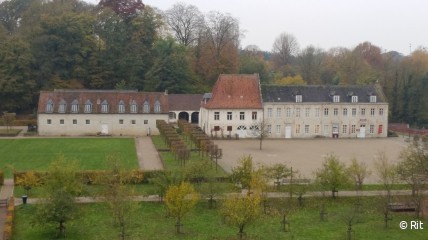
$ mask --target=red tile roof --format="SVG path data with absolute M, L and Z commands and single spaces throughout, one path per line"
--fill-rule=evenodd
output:
M 89 100 L 92 104 L 92 113 L 101 113 L 101 103 L 106 100 L 109 106 L 109 110 L 108 113 L 119 113 L 119 104 L 121 100 L 125 105 L 125 113 L 130 113 L 130 106 L 133 101 L 135 101 L 137 105 L 137 113 L 143 113 L 143 105 L 146 100 L 149 104 L 150 108 L 150 113 L 154 113 L 154 106 L 157 100 L 159 101 L 161 109 L 161 113 L 169 113 L 168 98 L 164 93 L 156 92 L 121 91 L 113 90 L 56 90 L 54 91 L 41 91 L 40 94 L 38 106 L 38 113 L 46 113 L 46 105 L 50 99 L 53 103 L 53 113 L 58 113 L 59 104 L 63 99 L 66 104 L 66 113 L 71 113 L 71 106 L 73 101 L 77 100 L 79 106 L 78 113 L 84 113 L 84 104 Z
M 182 111 L 186 110 L 191 111 L 199 111 L 203 97 L 203 94 L 170 94 L 168 95 L 169 105 L 169 110 L 172 111 Z
M 212 97 L 209 101 L 205 106 L 205 108 L 214 109 L 262 109 L 262 102 L 260 90 L 260 83 L 259 76 L 256 74 L 251 75 L 247 74 L 223 74 L 219 76 L 219 77 L 213 88 L 212 93 Z

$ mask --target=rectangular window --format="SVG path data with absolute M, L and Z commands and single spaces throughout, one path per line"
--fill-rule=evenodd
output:
M 60 119 L 60 124 L 64 124 L 64 119 Z
M 276 134 L 280 134 L 281 132 L 281 125 L 276 125 Z
M 302 95 L 296 95 L 296 102 L 298 103 L 302 102 Z
M 92 105 L 90 104 L 85 104 L 85 108 L 84 112 L 87 113 L 91 113 L 92 107 Z
M 316 108 L 315 110 L 316 112 L 315 113 L 315 117 L 320 117 L 320 108 Z
M 101 112 L 104 113 L 108 113 L 108 104 L 102 104 L 101 107 Z
M 245 112 L 240 112 L 240 120 L 245 120 Z
M 379 125 L 378 128 L 378 134 L 382 134 L 383 132 L 383 125 Z
M 286 108 L 286 117 L 291 117 L 291 108 Z
M 305 111 L 305 117 L 309 117 L 310 115 L 310 108 L 306 108 Z
M 365 116 L 365 108 L 362 108 L 361 111 L 361 116 Z
M 358 101 L 358 96 L 352 96 L 351 100 L 353 104 L 354 103 L 357 103 Z
M 169 112 L 169 119 L 173 120 L 176 119 L 176 113 L 172 112 Z
M 300 117 L 300 108 L 296 108 L 296 117 Z
M 334 111 L 333 109 L 334 116 L 338 116 L 338 108 L 334 108 Z
M 281 108 L 277 108 L 277 118 L 281 118 L 282 113 Z
M 252 120 L 257 120 L 257 112 L 252 112 Z
M 268 108 L 267 111 L 268 109 L 267 113 L 267 117 L 270 118 L 272 117 L 272 108 Z
M 51 124 L 52 122 L 52 120 L 51 119 L 47 119 L 47 124 Z
M 77 119 L 73 119 L 72 122 L 75 126 L 77 123 Z
M 318 134 L 319 133 L 320 125 L 315 125 L 315 134 Z
M 136 104 L 132 104 L 130 108 L 131 113 L 136 113 L 137 111 L 137 105 Z
M 214 126 L 214 131 L 219 131 L 220 129 L 220 127 L 218 126 Z
M 373 134 L 374 132 L 374 125 L 370 125 L 369 130 L 370 134 Z
M 355 133 L 356 131 L 356 125 L 351 125 L 351 133 Z
M 76 104 L 72 104 L 71 108 L 71 112 L 73 113 L 77 113 L 78 111 L 78 105 Z
M 232 112 L 227 112 L 227 120 L 232 120 Z
M 356 108 L 352 108 L 352 116 L 356 116 Z
M 375 96 L 370 96 L 370 101 L 371 103 L 375 103 L 377 101 L 377 97 Z
M 90 120 L 86 120 L 86 124 L 90 124 Z
M 340 102 L 340 96 L 339 95 L 335 95 L 334 97 L 333 95 L 333 102 L 337 103 Z
M 119 104 L 119 107 L 118 112 L 121 113 L 125 113 L 125 105 L 123 104 Z
M 148 120 L 144 120 L 143 123 L 144 124 L 148 124 Z
M 343 116 L 347 116 L 347 112 L 348 112 L 346 107 L 345 109 L 344 107 L 343 112 Z
M 59 107 L 58 112 L 61 113 L 65 113 L 66 109 L 66 105 L 64 104 L 60 104 Z
M 136 120 L 131 120 L 131 124 L 136 124 Z
M 271 125 L 267 125 L 267 131 L 270 135 L 271 131 Z
M 375 114 L 375 109 L 373 108 L 371 108 L 370 112 L 371 116 L 374 116 Z
M 328 116 L 329 112 L 329 109 L 328 108 L 324 108 L 324 116 Z
M 342 125 L 342 133 L 345 134 L 347 133 L 347 125 Z
M 124 122 L 124 120 L 123 119 L 119 119 L 119 124 L 123 124 Z
M 231 132 L 232 130 L 232 126 L 227 126 L 227 131 Z
M 299 134 L 300 132 L 300 124 L 297 124 L 296 127 L 296 134 Z
M 214 120 L 219 120 L 220 116 L 220 113 L 218 112 L 214 112 Z
M 309 125 L 305 125 L 305 129 L 304 130 L 307 135 L 309 132 Z
M 379 110 L 379 115 L 382 116 L 383 116 L 384 112 L 384 110 L 385 109 L 381 108 Z

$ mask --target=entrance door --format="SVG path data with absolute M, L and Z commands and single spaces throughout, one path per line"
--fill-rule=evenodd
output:
M 291 127 L 292 126 L 289 125 L 285 126 L 285 137 L 286 139 L 290 139 L 291 137 Z
M 239 126 L 237 129 L 237 133 L 239 136 L 239 138 L 245 138 L 246 136 L 246 127 L 244 126 Z
M 103 134 L 107 135 L 108 133 L 108 125 L 106 124 L 102 124 L 101 127 L 101 134 Z
M 366 130 L 365 129 L 365 125 L 360 125 L 360 128 L 358 136 L 360 138 L 365 138 L 365 134 Z
M 324 125 L 324 129 L 323 127 L 324 132 L 324 136 L 328 137 L 329 135 L 329 125 Z

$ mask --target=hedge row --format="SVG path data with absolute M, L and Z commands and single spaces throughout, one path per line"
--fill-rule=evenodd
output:
M 0 171 L 0 185 L 4 185 L 4 172 L 2 171 Z
M 14 126 L 28 126 L 29 124 L 33 125 L 37 125 L 37 120 L 35 119 L 33 120 L 14 120 L 12 124 Z M 3 119 L 0 119 L 0 126 L 4 126 L 4 122 Z
M 78 171 L 77 176 L 81 179 L 84 184 L 95 184 L 95 185 L 103 183 L 103 179 L 106 178 L 110 171 L 102 170 L 86 170 L 82 171 Z M 145 173 L 141 170 L 131 170 L 124 173 L 125 178 L 123 182 L 131 184 L 138 184 L 144 182 L 144 178 Z M 26 170 L 21 172 L 14 172 L 14 181 L 16 186 L 20 186 L 26 180 L 23 180 L 28 172 Z M 42 183 L 44 178 L 47 173 L 45 172 L 37 172 L 33 171 L 38 183 Z
M 14 201 L 14 197 L 10 197 L 7 204 L 7 210 L 6 217 L 4 225 L 3 234 L 3 239 L 6 240 L 11 240 L 12 238 L 12 233 L 14 217 L 14 212 L 15 208 Z

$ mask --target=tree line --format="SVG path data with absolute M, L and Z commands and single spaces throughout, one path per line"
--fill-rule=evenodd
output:
M 172 93 L 199 93 L 209 91 L 220 73 L 259 73 L 262 84 L 308 84 L 351 85 L 380 83 L 390 104 L 390 117 L 392 122 L 405 122 L 424 127 L 428 122 L 427 97 L 424 93 L 428 86 L 428 53 L 426 48 L 420 47 L 407 56 L 394 51 L 387 51 L 369 42 L 364 42 L 351 49 L 340 47 L 325 50 L 311 45 L 300 49 L 298 41 L 292 34 L 283 32 L 274 40 L 271 51 L 263 51 L 255 45 L 241 46 L 240 41 L 244 36 L 238 20 L 230 14 L 214 11 L 203 13 L 195 6 L 182 3 L 178 3 L 165 11 L 143 4 L 141 0 L 101 0 L 96 6 L 77 0 L 11 0 L 0 3 L 0 110 L 6 111 L 28 112 L 35 109 L 39 90 L 49 90 L 57 88 L 118 89 L 137 89 L 141 91 L 168 91 Z

